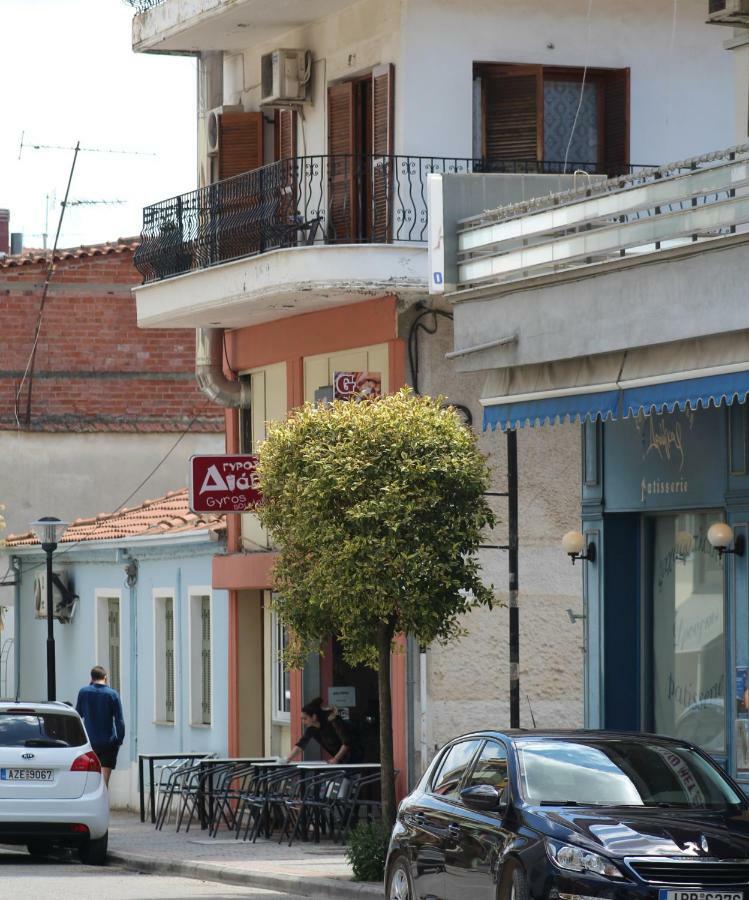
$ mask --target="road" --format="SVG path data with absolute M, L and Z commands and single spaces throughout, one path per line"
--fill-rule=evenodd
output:
M 59 900 L 143 900 L 199 900 L 234 900 L 241 897 L 250 900 L 301 900 L 292 895 L 178 877 L 140 874 L 112 866 L 97 868 L 80 865 L 75 859 L 68 860 L 60 858 L 33 863 L 27 853 L 0 850 L 0 881 L 4 886 L 1 896 L 21 900 L 39 900 L 44 897 Z

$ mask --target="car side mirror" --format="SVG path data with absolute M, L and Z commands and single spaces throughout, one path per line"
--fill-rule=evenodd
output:
M 501 792 L 495 787 L 491 785 L 481 784 L 465 788 L 460 791 L 460 800 L 473 809 L 495 812 L 503 812 L 507 805 L 506 798 L 506 791 Z

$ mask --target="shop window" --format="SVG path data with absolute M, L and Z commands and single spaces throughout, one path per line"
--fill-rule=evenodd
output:
M 718 511 L 653 517 L 649 522 L 650 578 L 652 605 L 652 714 L 654 731 L 690 741 L 713 755 L 722 756 L 726 753 L 726 653 L 724 603 L 723 563 L 707 540 L 707 532 L 711 524 L 722 519 Z
M 290 723 L 291 695 L 290 673 L 283 664 L 283 656 L 288 644 L 288 631 L 274 611 L 271 617 L 272 641 L 272 721 L 277 724 L 287 725 Z

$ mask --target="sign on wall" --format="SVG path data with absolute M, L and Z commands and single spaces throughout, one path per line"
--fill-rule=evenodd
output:
M 370 399 L 381 396 L 381 374 L 377 372 L 334 372 L 334 400 L 352 400 Z
M 243 453 L 242 455 L 195 455 L 190 458 L 189 504 L 192 511 L 198 513 L 216 513 L 243 512 L 254 508 L 261 500 L 257 471 L 257 457 Z

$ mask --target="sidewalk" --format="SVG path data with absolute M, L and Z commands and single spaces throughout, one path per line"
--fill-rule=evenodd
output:
M 261 839 L 254 844 L 235 840 L 233 834 L 221 833 L 214 840 L 194 824 L 189 832 L 176 833 L 173 824 L 158 832 L 150 822 L 141 823 L 138 814 L 115 810 L 111 812 L 109 838 L 109 856 L 113 862 L 141 871 L 195 877 L 204 880 L 266 888 L 312 898 L 384 898 L 383 887 L 378 883 L 358 883 L 351 881 L 351 868 L 345 858 L 343 846 L 324 842 L 319 845 L 298 843 L 291 846 Z

